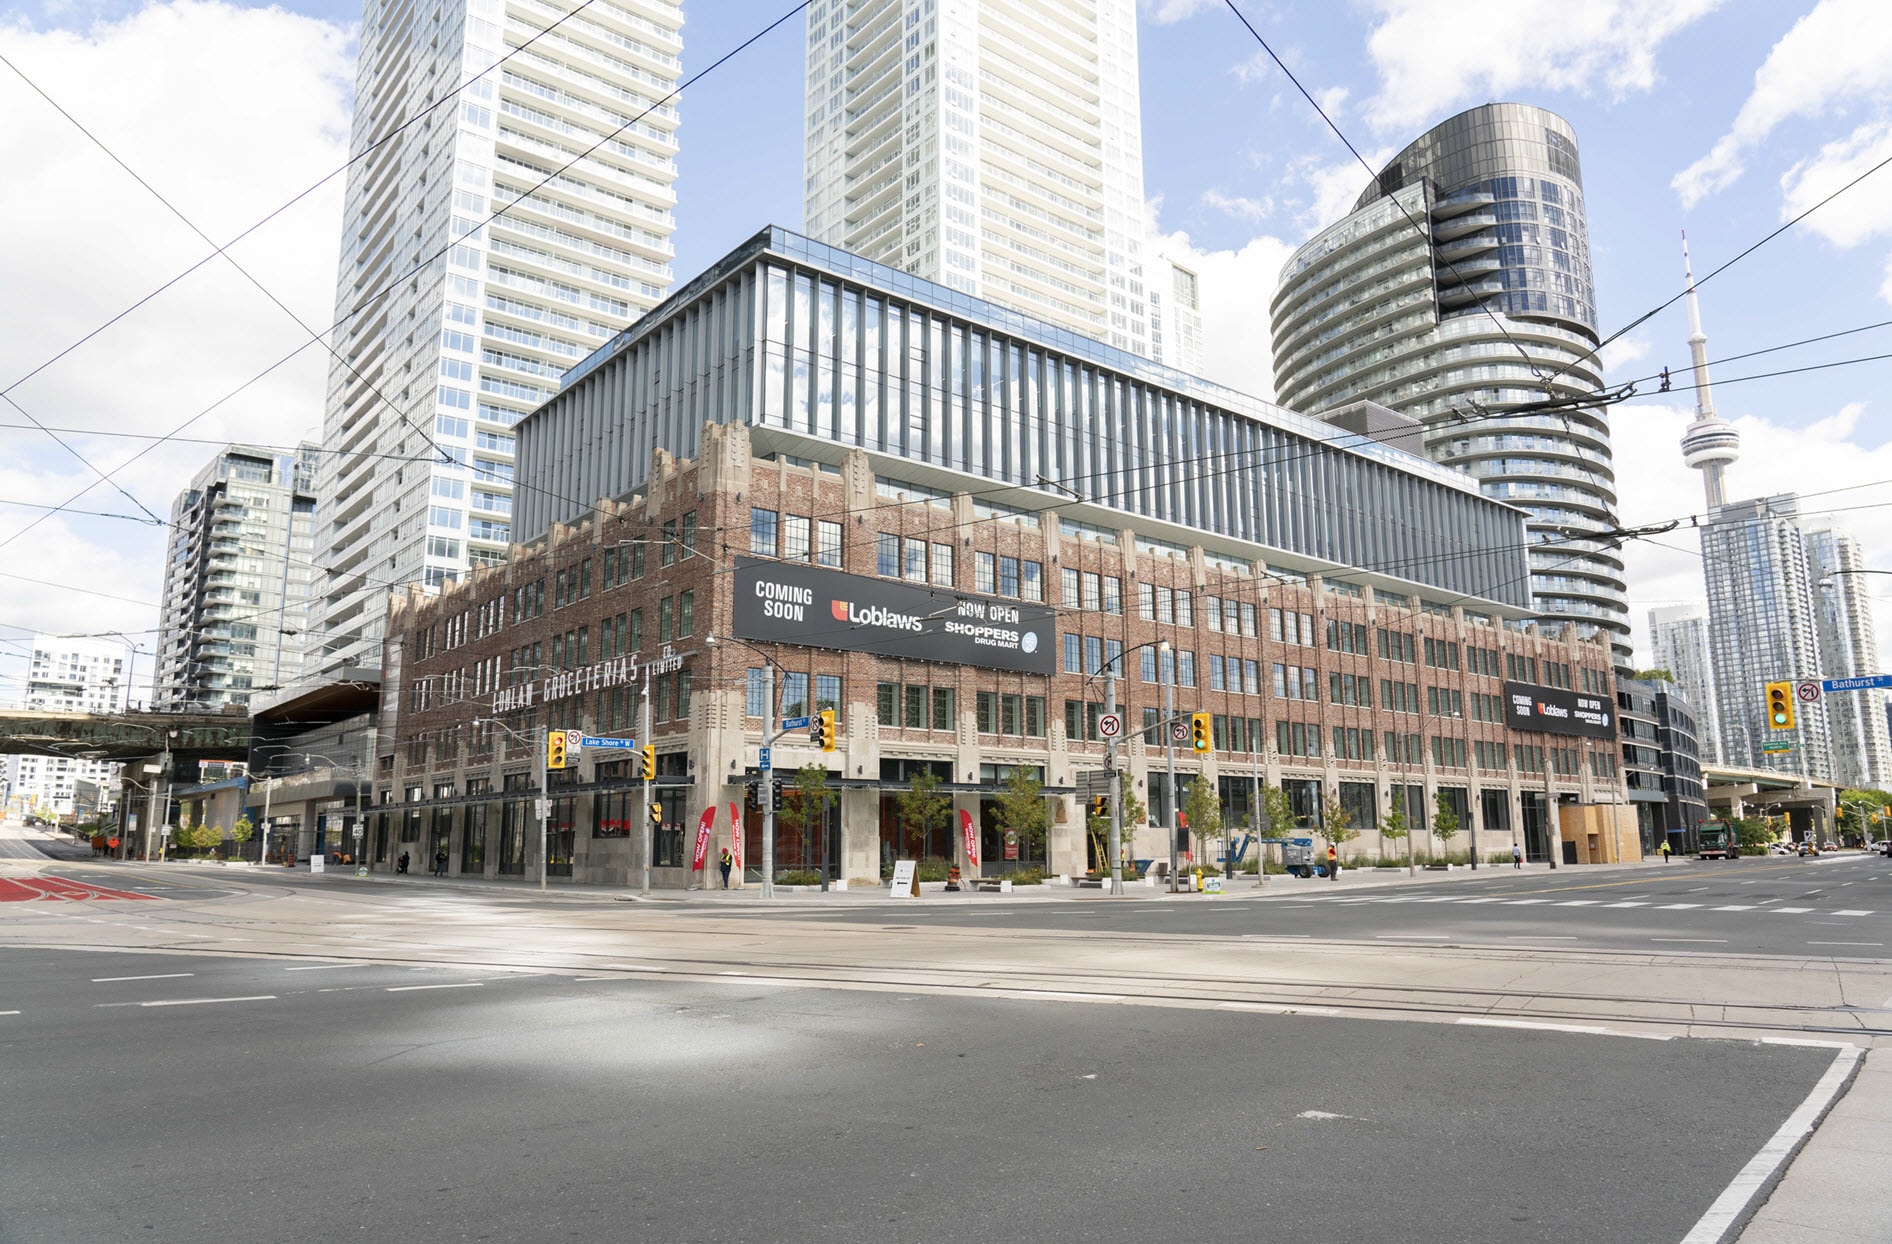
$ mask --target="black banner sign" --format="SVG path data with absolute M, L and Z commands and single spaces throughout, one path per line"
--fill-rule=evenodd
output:
M 1055 673 L 1055 613 L 1044 605 L 972 595 L 893 580 L 853 575 L 806 565 L 739 557 L 736 562 L 732 632 L 738 638 L 875 654 L 882 656 L 973 665 L 1044 675 Z
M 1613 701 L 1606 697 L 1529 684 L 1508 681 L 1504 683 L 1505 723 L 1512 731 L 1552 733 L 1613 740 L 1617 733 Z

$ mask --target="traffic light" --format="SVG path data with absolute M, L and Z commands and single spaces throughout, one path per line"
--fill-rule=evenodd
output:
M 771 811 L 779 813 L 783 808 L 783 785 L 779 782 L 771 782 L 770 787 Z
M 1792 686 L 1790 682 L 1778 681 L 1766 684 L 1768 728 L 1774 730 L 1784 730 L 1793 729 L 1795 725 L 1795 712 Z
M 656 775 L 656 758 L 654 745 L 647 744 L 640 749 L 642 761 L 642 779 L 647 782 L 653 780 Z
M 546 769 L 562 770 L 568 767 L 567 740 L 566 732 L 562 730 L 550 730 L 546 737 Z
M 661 803 L 652 800 L 649 806 L 649 816 L 653 827 L 661 827 L 663 820 L 663 809 Z
M 1103 818 L 1109 816 L 1109 801 L 1107 796 L 1095 796 L 1090 802 L 1090 815 L 1094 818 Z
M 1197 753 L 1207 753 L 1213 750 L 1212 714 L 1205 712 L 1192 713 L 1192 746 Z
M 747 808 L 752 811 L 761 810 L 759 784 L 755 782 L 745 783 L 745 803 Z
M 836 748 L 835 713 L 831 708 L 819 712 L 817 732 L 821 750 L 825 752 L 833 752 Z

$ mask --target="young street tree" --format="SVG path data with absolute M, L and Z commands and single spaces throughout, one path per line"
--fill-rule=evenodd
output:
M 1352 827 L 1352 812 L 1341 800 L 1337 794 L 1328 794 L 1323 800 L 1323 827 L 1320 835 L 1337 849 L 1359 835 L 1359 830 Z
M 1396 844 L 1409 836 L 1409 827 L 1403 806 L 1396 800 L 1388 813 L 1379 821 L 1378 830 L 1383 842 Z
M 1206 867 L 1208 863 L 1208 843 L 1210 838 L 1221 834 L 1223 823 L 1223 816 L 1216 786 L 1198 772 L 1185 791 L 1184 808 L 1190 828 L 1196 835 L 1198 847 L 1197 860 L 1198 867 Z
M 806 846 L 808 828 L 824 822 L 827 807 L 838 799 L 838 792 L 827 783 L 827 772 L 821 765 L 810 763 L 796 771 L 792 790 L 785 793 L 782 810 L 777 814 L 778 821 L 796 835 L 801 845 Z
M 941 790 L 942 780 L 931 771 L 922 771 L 910 779 L 909 787 L 895 795 L 896 804 L 906 835 L 915 844 L 916 854 L 923 853 L 925 844 L 930 838 L 932 831 L 949 827 L 952 810 L 952 798 Z
M 1042 845 L 1048 822 L 1048 815 L 1041 782 L 1031 770 L 1021 766 L 1013 768 L 1002 784 L 996 799 L 1000 830 L 1017 832 L 1021 844 L 1035 851 Z
M 254 827 L 250 818 L 246 814 L 239 817 L 230 829 L 230 836 L 237 845 L 237 852 L 240 856 L 247 843 L 253 837 Z
M 1454 807 L 1444 791 L 1438 791 L 1435 797 L 1435 811 L 1432 821 L 1432 832 L 1440 841 L 1442 854 L 1449 855 L 1450 841 L 1460 830 L 1460 820 Z

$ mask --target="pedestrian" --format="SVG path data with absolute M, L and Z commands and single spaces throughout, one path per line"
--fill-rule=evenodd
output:
M 1514 843 L 1513 848 L 1513 855 L 1514 869 L 1521 869 L 1523 860 L 1521 848 L 1518 844 Z
M 397 860 L 397 874 L 405 874 L 408 872 L 410 860 L 409 854 L 404 850 Z
M 1659 847 L 1660 853 L 1665 864 L 1669 861 L 1671 854 L 1671 847 L 1665 836 Z
M 434 859 L 434 875 L 438 878 L 444 878 L 447 874 L 448 854 L 442 850 L 436 852 Z
M 733 851 L 726 845 L 721 851 L 719 862 L 723 889 L 729 888 L 729 882 L 734 860 Z
M 1336 847 L 1330 842 L 1326 849 L 1326 863 L 1328 878 L 1332 880 L 1337 878 L 1339 868 Z

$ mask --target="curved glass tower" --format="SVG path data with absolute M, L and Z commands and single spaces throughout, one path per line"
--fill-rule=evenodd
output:
M 1423 421 L 1428 456 L 1477 477 L 1486 495 L 1514 503 L 1529 512 L 1533 605 L 1545 623 L 1607 630 L 1625 663 L 1628 622 L 1622 561 L 1615 549 L 1582 534 L 1616 526 L 1617 500 L 1607 417 L 1602 409 L 1507 415 L 1503 411 L 1543 400 L 1595 394 L 1603 388 L 1600 367 L 1586 352 L 1599 344 L 1576 135 L 1562 118 L 1529 104 L 1491 104 L 1455 116 L 1418 138 L 1385 167 L 1344 218 L 1302 245 L 1285 267 L 1271 309 L 1277 400 L 1289 408 L 1316 415 L 1367 400 Z

